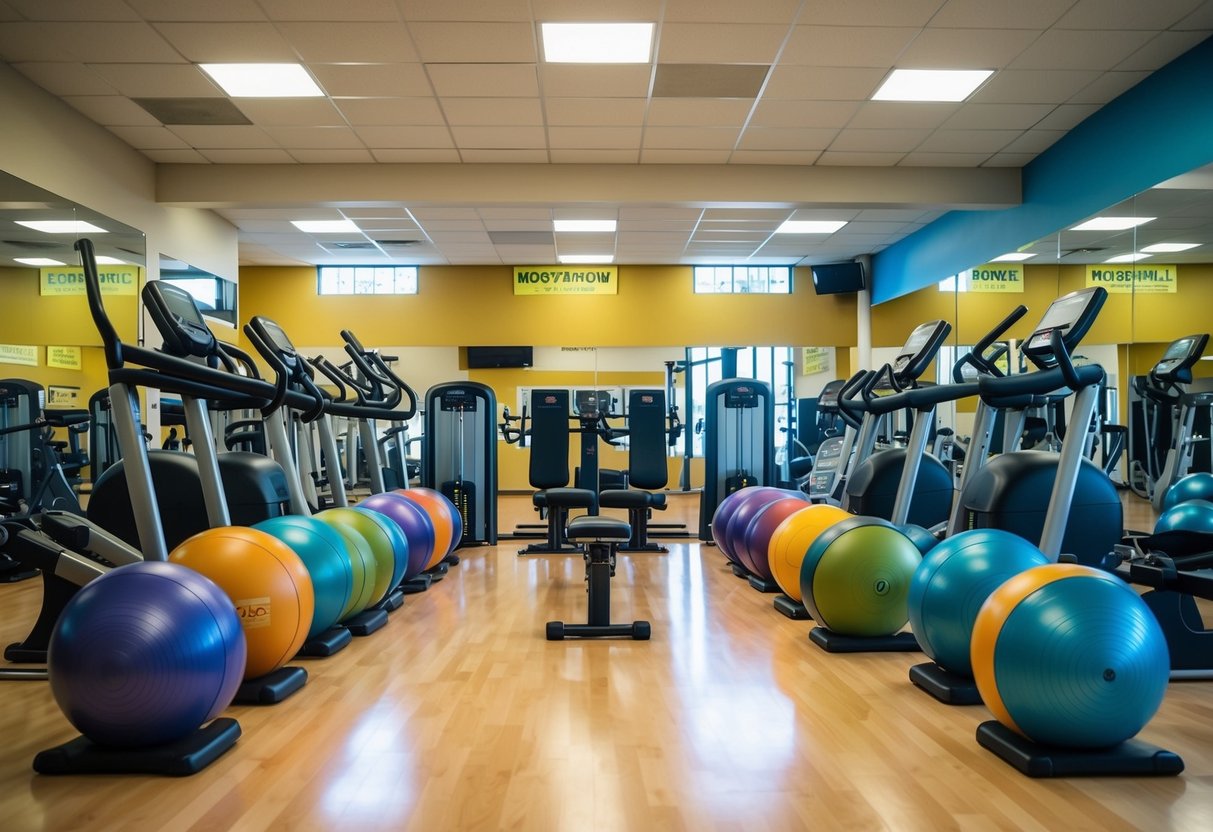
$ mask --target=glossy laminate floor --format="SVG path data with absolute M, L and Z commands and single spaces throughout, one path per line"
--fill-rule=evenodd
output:
M 1180 753 L 1188 768 L 1178 779 L 1031 781 L 977 746 L 973 730 L 988 715 L 984 707 L 952 708 L 934 702 L 906 681 L 913 654 L 829 656 L 807 642 L 809 623 L 786 620 L 758 593 L 730 573 L 716 549 L 689 542 L 672 543 L 670 554 L 621 556 L 615 584 L 615 619 L 649 618 L 653 641 L 546 642 L 542 632 L 546 619 L 580 620 L 585 610 L 582 561 L 569 557 L 517 557 L 517 541 L 462 551 L 463 562 L 428 593 L 412 596 L 384 630 L 329 659 L 305 662 L 311 681 L 297 696 L 275 707 L 230 709 L 245 731 L 236 748 L 200 775 L 179 780 L 138 777 L 46 778 L 31 773 L 33 753 L 74 735 L 42 683 L 0 682 L 0 830 L 377 830 L 381 829 L 658 830 L 1213 829 L 1213 683 L 1175 683 L 1143 737 Z M 40 590 L 33 581 L 0 588 L 0 637 L 11 641 L 32 621 Z M 503 498 L 503 529 L 526 516 L 523 499 Z M 680 496 L 670 514 L 693 521 L 694 505 Z

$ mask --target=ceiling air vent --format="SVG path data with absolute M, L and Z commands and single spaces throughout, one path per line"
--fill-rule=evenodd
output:
M 335 241 L 331 242 L 320 243 L 322 247 L 347 251 L 360 250 L 375 250 L 377 246 L 373 243 L 368 241 Z
M 375 243 L 382 247 L 407 247 L 419 245 L 423 241 L 414 239 L 403 239 L 399 240 L 376 240 Z
M 40 241 L 18 240 L 2 240 L 3 244 L 23 249 L 41 251 L 47 251 L 67 248 L 66 244 L 56 242 Z

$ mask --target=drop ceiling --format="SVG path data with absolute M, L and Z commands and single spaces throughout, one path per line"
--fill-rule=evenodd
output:
M 161 166 L 238 167 L 256 182 L 267 168 L 290 168 L 303 178 L 329 166 L 511 169 L 520 178 L 536 168 L 569 167 L 607 183 L 620 171 L 639 165 L 659 181 L 672 166 L 696 165 L 710 184 L 716 172 L 748 166 L 917 170 L 924 176 L 972 177 L 985 168 L 1017 170 L 1104 104 L 1213 33 L 1213 1 L 1111 2 L 1107 0 L 728 0 L 232 0 L 0 0 L 0 59 Z M 795 199 L 692 198 L 675 188 L 660 197 L 579 200 L 575 190 L 517 202 L 462 192 L 450 198 L 295 197 L 285 187 L 211 206 L 239 229 L 241 263 L 544 263 L 566 254 L 610 253 L 620 263 L 812 263 L 878 252 L 955 206 L 930 199 Z M 642 65 L 546 64 L 538 37 L 539 21 L 605 20 L 656 22 L 653 62 Z M 301 61 L 326 94 L 312 99 L 227 99 L 196 66 L 200 62 Z M 992 78 L 963 104 L 869 102 L 876 86 L 894 68 L 993 68 Z M 832 235 L 774 235 L 784 219 L 848 219 L 848 225 Z M 557 218 L 616 219 L 615 234 L 551 234 Z M 289 219 L 353 219 L 361 234 L 304 235 Z

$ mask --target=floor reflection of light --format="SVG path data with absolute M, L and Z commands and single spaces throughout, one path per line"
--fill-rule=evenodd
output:
M 320 777 L 320 782 L 329 782 L 321 798 L 322 809 L 334 822 L 332 828 L 344 828 L 356 817 L 405 817 L 416 799 L 416 773 L 409 754 L 398 752 L 365 754 L 342 763 L 340 773 L 331 779 Z
M 700 546 L 673 545 L 666 559 L 667 573 L 666 581 L 670 636 L 679 646 L 673 653 L 674 669 L 682 684 L 694 684 L 704 680 L 707 670 L 707 641 L 705 592 Z

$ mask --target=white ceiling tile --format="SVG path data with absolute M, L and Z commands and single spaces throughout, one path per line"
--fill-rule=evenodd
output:
M 946 121 L 960 109 L 961 105 L 956 103 L 869 101 L 860 105 L 854 116 L 846 126 L 850 128 L 871 128 L 880 129 L 903 128 L 936 128 Z
M 405 126 L 361 126 L 356 128 L 357 133 L 367 147 L 378 150 L 391 149 L 449 148 L 454 146 L 449 131 L 445 126 Z
M 549 246 L 500 245 L 495 247 L 502 262 L 520 265 L 534 265 L 554 263 L 556 259 L 556 248 Z
M 1208 37 L 1209 31 L 1185 31 L 1183 32 L 1161 32 L 1141 48 L 1116 66 L 1117 70 L 1133 71 L 1138 70 L 1155 71 L 1198 44 Z
M 978 167 L 991 155 L 987 153 L 948 153 L 926 152 L 910 152 L 899 162 L 899 166 L 937 167 Z
M 910 223 L 917 222 L 925 212 L 920 209 L 863 209 L 856 214 L 855 218 L 865 221 L 880 222 L 891 222 Z
M 778 128 L 752 128 L 745 130 L 738 145 L 738 150 L 766 150 L 797 151 L 824 150 L 838 134 L 838 130 L 829 128 L 782 129 Z
M 510 149 L 460 148 L 460 154 L 463 161 L 471 163 L 545 163 L 549 161 L 546 149 Z
M 114 125 L 160 125 L 159 121 L 128 98 L 121 96 L 65 96 L 62 100 L 97 123 L 107 126 Z
M 333 96 L 366 97 L 423 97 L 432 95 L 433 91 L 423 66 L 418 63 L 372 64 L 333 64 L 311 63 L 308 68 L 328 95 Z
M 943 124 L 944 129 L 1010 129 L 1025 130 L 1037 125 L 1040 121 L 1056 109 L 1053 104 L 982 104 L 968 103 L 961 106 L 952 117 Z
M 1194 11 L 1175 24 L 1172 28 L 1176 30 L 1198 30 L 1213 31 L 1213 3 L 1203 2 Z
M 525 0 L 402 0 L 398 4 L 401 15 L 407 20 L 464 21 L 529 21 L 531 17 L 530 4 Z M 292 2 L 295 0 L 279 0 L 279 2 Z
M 1099 77 L 1099 72 L 1092 70 L 1000 70 L 969 99 L 969 103 L 995 104 L 1000 103 L 1014 104 L 1049 103 L 1062 103 Z
M 484 219 L 484 226 L 488 232 L 500 231 L 530 231 L 551 233 L 553 228 L 549 210 L 549 217 L 543 220 L 501 219 Z
M 629 150 L 635 157 L 635 150 L 639 148 L 641 139 L 641 128 L 637 127 L 595 126 L 591 127 L 551 127 L 547 130 L 552 149 L 620 149 Z
M 903 130 L 885 129 L 861 129 L 847 128 L 841 131 L 829 147 L 829 151 L 862 152 L 897 152 L 904 153 L 914 149 L 930 134 L 931 130 L 921 129 L 907 129 Z
M 207 0 L 203 3 L 192 0 L 127 0 L 128 4 L 138 12 L 145 19 L 151 21 L 258 21 L 265 20 L 266 16 L 255 0 Z
M 1056 26 L 1063 29 L 1112 29 L 1157 30 L 1166 29 L 1186 16 L 1200 4 L 1200 0 L 1151 0 L 1147 2 L 1109 2 L 1105 0 L 1078 0 L 1067 13 L 1057 21 Z
M 534 63 L 537 59 L 535 44 L 536 35 L 534 26 L 528 22 L 500 22 L 409 22 L 408 27 L 412 34 L 423 62 L 430 63 Z
M 491 230 L 505 230 L 505 228 L 492 225 L 488 221 L 500 222 L 533 223 L 544 223 L 544 230 L 552 230 L 552 209 L 547 207 L 511 206 L 489 205 L 477 209 L 478 216 L 485 222 L 485 226 Z M 520 228 L 517 230 L 535 230 L 530 228 Z
M 689 233 L 685 231 L 681 233 L 669 232 L 620 232 L 616 240 L 620 246 L 627 246 L 635 248 L 680 245 L 685 244 Z
M 1026 153 L 998 153 L 988 159 L 982 166 L 985 167 L 1009 167 L 1018 168 L 1024 166 L 1034 159 L 1036 154 Z
M 843 127 L 850 121 L 862 104 L 857 101 L 799 101 L 769 100 L 763 99 L 758 103 L 750 122 L 751 127 L 806 128 Z
M 191 146 L 202 149 L 221 148 L 264 148 L 277 147 L 278 143 L 259 127 L 252 125 L 222 126 L 208 125 L 175 125 L 168 128 Z
M 456 163 L 460 161 L 458 153 L 453 148 L 445 149 L 438 148 L 420 149 L 380 148 L 372 147 L 371 152 L 377 162 L 390 164 L 405 163 Z
M 735 150 L 729 160 L 731 164 L 805 165 L 812 165 L 822 152 L 818 150 L 798 151 L 764 150 Z
M 411 208 L 411 212 L 418 220 L 433 221 L 441 221 L 460 220 L 470 223 L 480 223 L 481 219 L 477 209 L 473 207 L 436 205 L 422 205 Z M 468 226 L 458 226 L 447 230 L 466 230 Z
M 1098 110 L 1100 105 L 1088 104 L 1064 104 L 1057 107 L 1048 115 L 1033 126 L 1038 129 L 1061 130 L 1069 130 L 1076 126 Z
M 164 164 L 208 163 L 208 161 L 201 153 L 191 148 L 184 149 L 150 149 L 141 151 L 145 156 L 154 162 Z
M 649 127 L 644 133 L 644 149 L 699 149 L 703 150 L 718 149 L 731 149 L 735 144 L 739 133 L 739 129 L 726 127 L 716 128 Z
M 279 22 L 278 29 L 305 62 L 340 63 L 347 62 L 370 63 L 401 63 L 418 61 L 418 55 L 412 44 L 407 27 L 402 23 L 378 22 Z
M 642 98 L 549 98 L 545 100 L 547 123 L 553 126 L 578 126 L 604 124 L 620 126 L 638 126 L 644 123 L 647 101 Z
M 531 149 L 546 148 L 546 140 L 543 128 L 539 126 L 511 126 L 452 126 L 451 130 L 457 147 L 461 149 Z
M 263 126 L 328 126 L 345 125 L 341 114 L 328 98 L 289 98 L 283 99 L 261 98 L 241 98 L 234 101 L 237 107 L 254 123 Z
M 1065 131 L 1051 130 L 1030 130 L 1001 149 L 1000 153 L 1026 153 L 1037 154 L 1046 149 L 1065 135 Z
M 258 0 L 271 19 L 286 21 L 398 21 L 399 17 L 397 7 L 393 0 L 342 0 L 338 4 L 328 0 Z
M 59 62 L 26 62 L 14 64 L 14 68 L 39 86 L 56 96 L 79 95 L 108 95 L 116 92 L 115 88 L 91 68 L 81 63 Z
M 442 109 L 449 124 L 464 126 L 469 125 L 476 126 L 509 124 L 510 125 L 543 125 L 543 116 L 539 98 L 449 98 L 442 101 Z
M 945 69 L 961 68 L 966 69 L 980 68 L 995 69 L 1006 65 L 1033 43 L 1041 33 L 1036 30 L 1008 29 L 949 29 L 927 28 L 896 58 L 895 65 L 899 67 Z
M 247 22 L 213 23 L 170 23 L 156 23 L 157 30 L 190 61 L 199 62 L 295 62 L 299 57 L 271 23 Z
M 352 126 L 417 125 L 441 125 L 446 122 L 435 98 L 430 97 L 424 98 L 334 98 L 333 102 Z
M 1104 73 L 1069 99 L 1067 103 L 1082 104 L 1104 104 L 1110 101 L 1148 77 L 1149 73 L 1144 71 L 1128 72 L 1114 72 Z
M 763 100 L 778 99 L 843 101 L 855 101 L 868 99 L 886 75 L 886 69 L 881 68 L 785 66 L 781 64 L 772 69 L 764 95 Z
M 740 5 L 733 0 L 667 0 L 663 19 L 667 22 L 705 22 L 730 23 L 742 20 L 752 23 L 789 24 L 794 20 L 800 5 L 799 0 L 765 0 L 761 3 Z
M 930 21 L 932 27 L 965 28 L 1044 29 L 1054 24 L 1072 3 L 1067 0 L 1018 0 L 1011 2 L 1004 0 L 948 0 Z
M 138 16 L 132 10 L 123 0 L 56 0 L 52 3 L 45 0 L 6 0 L 6 4 L 28 20 L 47 21 L 63 20 L 76 21 L 137 20 Z
M 554 97 L 583 98 L 589 96 L 609 98 L 647 98 L 653 68 L 649 65 L 589 65 L 567 64 L 540 64 L 544 96 Z
M 536 97 L 539 93 L 535 66 L 531 64 L 428 64 L 426 68 L 438 96 L 477 97 L 491 96 L 514 97 Z
M 808 25 L 796 26 L 780 58 L 780 66 L 793 65 L 842 67 L 865 67 L 886 68 L 893 65 L 900 55 L 919 33 L 920 29 L 905 27 L 838 26 Z
M 701 225 L 692 236 L 692 243 L 732 243 L 736 244 L 761 242 L 766 240 L 773 231 L 756 230 L 746 231 L 740 231 Z
M 922 152 L 955 153 L 984 153 L 988 155 L 999 151 L 1023 134 L 1022 130 L 964 130 L 942 129 L 935 132 L 915 148 Z
M 301 148 L 305 149 L 318 148 L 360 148 L 365 147 L 355 131 L 347 127 L 312 127 L 282 126 L 280 127 L 267 127 L 266 132 L 284 147 L 292 149 Z
M 726 164 L 729 156 L 729 150 L 677 150 L 657 148 L 646 146 L 641 151 L 641 163 L 646 164 Z
M 664 98 L 651 100 L 646 123 L 650 126 L 712 127 L 719 126 L 730 126 L 741 127 L 753 106 L 753 101 L 746 99 L 685 99 Z
M 292 164 L 296 161 L 285 150 L 272 148 L 256 149 L 225 149 L 217 148 L 201 150 L 202 155 L 206 157 L 208 161 L 218 164 Z
M 8 62 L 43 61 L 49 56 L 86 63 L 107 62 L 136 62 L 169 63 L 182 61 L 181 55 L 146 22 L 30 22 L 12 21 L 0 28 L 0 52 Z
M 688 23 L 666 22 L 661 29 L 656 59 L 657 63 L 708 63 L 717 64 L 740 63 L 770 63 L 774 60 L 787 33 L 788 26 L 733 22 L 729 23 Z
M 479 222 L 471 223 L 452 220 L 450 221 L 431 221 L 425 223 L 425 229 L 432 240 L 438 244 L 453 243 L 455 242 L 489 244 L 492 243 L 486 231 Z
M 646 228 L 652 228 L 654 223 L 680 223 L 689 228 L 702 216 L 703 210 L 698 208 L 677 206 L 625 205 L 620 207 L 620 225 L 625 225 L 629 222 L 638 222 L 643 224 L 633 230 L 642 230 Z
M 661 8 L 662 4 L 661 0 L 613 0 L 607 5 L 598 0 L 532 0 L 532 6 L 536 20 L 587 21 L 655 21 L 660 19 Z
M 103 63 L 90 65 L 91 69 L 106 80 L 123 95 L 133 97 L 217 97 L 223 95 L 222 91 L 214 84 L 196 66 L 189 64 L 144 64 Z
M 865 0 L 861 6 L 850 0 L 814 0 L 802 16 L 801 21 L 827 25 L 852 26 L 904 26 L 921 27 L 926 25 L 943 4 L 943 0 Z
M 130 146 L 140 150 L 181 149 L 188 147 L 187 143 L 163 126 L 129 125 L 112 125 L 107 128 Z
M 1087 69 L 1108 70 L 1141 47 L 1153 37 L 1153 33 L 1137 31 L 1074 31 L 1053 29 L 1043 33 L 1034 43 L 1023 51 L 1009 66 L 1016 69 Z
M 368 150 L 351 148 L 345 149 L 338 148 L 334 149 L 330 148 L 316 149 L 290 148 L 290 155 L 299 162 L 304 163 L 373 163 L 375 159 Z
M 815 164 L 825 166 L 894 166 L 905 154 L 899 153 L 861 152 L 839 151 L 826 151 L 818 159 Z

